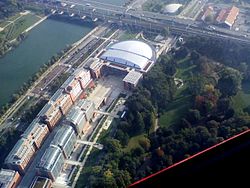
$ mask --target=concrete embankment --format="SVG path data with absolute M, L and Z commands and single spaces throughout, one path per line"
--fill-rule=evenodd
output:
M 24 31 L 24 32 L 28 32 L 42 22 L 48 18 L 48 16 L 46 16 L 42 18 L 37 22 L 35 23 Z

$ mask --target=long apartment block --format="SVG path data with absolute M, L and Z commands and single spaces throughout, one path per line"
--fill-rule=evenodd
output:
M 21 138 L 16 144 L 8 155 L 5 160 L 5 164 L 7 165 L 9 169 L 17 170 L 20 174 L 24 174 L 26 169 L 28 165 L 31 161 L 36 150 L 33 144 L 33 142 L 27 139 L 23 138 Z

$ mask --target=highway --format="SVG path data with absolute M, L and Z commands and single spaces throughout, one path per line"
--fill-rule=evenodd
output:
M 217 28 L 216 30 L 212 30 L 203 25 L 202 23 L 191 19 L 182 18 L 175 16 L 176 17 L 163 14 L 144 11 L 139 10 L 135 9 L 129 5 L 126 7 L 117 6 L 98 2 L 87 0 L 62 0 L 59 2 L 65 3 L 63 7 L 60 3 L 39 3 L 36 5 L 43 6 L 48 9 L 56 10 L 56 12 L 67 13 L 71 15 L 87 16 L 93 20 L 96 18 L 103 20 L 110 23 L 118 23 L 120 26 L 125 24 L 132 25 L 138 27 L 140 26 L 145 28 L 149 28 L 150 30 L 155 28 L 159 30 L 168 27 L 173 34 L 177 34 L 202 36 L 211 37 L 217 39 L 222 39 L 231 40 L 247 44 L 250 44 L 250 37 L 244 32 L 238 32 L 224 28 Z M 73 7 L 70 5 L 76 5 Z

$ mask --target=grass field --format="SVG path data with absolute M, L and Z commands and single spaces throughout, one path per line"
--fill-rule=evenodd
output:
M 171 103 L 164 114 L 160 116 L 159 121 L 159 126 L 164 127 L 173 126 L 171 125 L 177 124 L 179 123 L 182 117 L 184 117 L 184 116 L 187 111 L 187 109 L 189 109 L 191 105 L 191 96 L 183 96 L 181 97 L 173 102 L 174 103 Z
M 122 41 L 123 40 L 135 39 L 135 38 L 137 34 L 138 33 L 131 33 L 126 31 L 126 33 L 125 31 L 123 35 L 120 35 L 122 36 L 118 39 Z
M 171 102 L 165 112 L 160 116 L 159 121 L 159 126 L 164 127 L 173 126 L 171 125 L 177 124 L 179 123 L 181 119 L 185 114 L 188 108 L 190 108 L 190 107 L 192 103 L 192 99 L 190 95 L 188 94 L 187 89 L 187 81 L 190 77 L 190 73 L 195 67 L 194 65 L 190 65 L 189 63 L 190 59 L 191 58 L 187 57 L 183 59 L 178 61 L 178 66 L 177 70 L 176 77 L 182 79 L 184 82 L 184 86 L 176 92 L 175 99 L 172 103 Z
M 126 148 L 124 148 L 124 152 L 128 152 L 132 150 L 131 149 L 139 147 L 139 141 L 145 139 L 145 134 L 140 134 L 142 135 L 138 135 L 130 138 L 129 142 Z
M 12 40 L 16 38 L 29 27 L 33 25 L 35 23 L 41 19 L 37 16 L 29 13 L 30 14 L 24 15 L 16 20 L 14 23 L 8 24 L 10 23 L 6 21 L 3 23 L 1 23 L 6 25 L 9 24 L 1 33 L 0 31 L 0 37 L 6 37 L 7 40 Z M 12 21 L 16 19 L 16 18 L 20 16 L 20 14 L 14 17 L 12 17 L 7 21 Z
M 8 23 L 9 25 L 9 21 L 12 21 L 16 19 L 21 15 L 19 13 L 11 17 L 6 20 L 0 21 L 0 27 L 5 27 Z

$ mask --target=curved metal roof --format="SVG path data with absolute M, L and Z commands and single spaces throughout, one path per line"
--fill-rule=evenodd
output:
M 141 41 L 133 40 L 127 40 L 129 41 L 124 41 L 112 44 L 112 45 L 108 47 L 106 52 L 101 56 L 101 59 L 115 63 L 121 64 L 126 66 L 133 67 L 138 69 L 142 69 L 147 65 L 149 61 L 155 61 L 155 52 L 151 46 Z
M 165 6 L 165 10 L 164 11 L 168 13 L 173 13 L 177 12 L 178 9 L 184 5 L 181 4 L 169 4 Z

